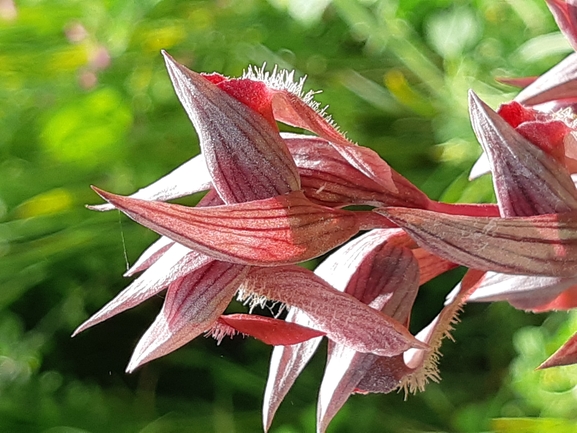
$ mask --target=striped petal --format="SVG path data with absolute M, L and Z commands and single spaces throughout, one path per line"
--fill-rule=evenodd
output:
M 429 202 L 428 197 L 410 182 L 395 171 L 390 169 L 391 178 L 395 187 L 394 191 L 385 187 L 386 182 L 379 182 L 354 166 L 336 150 L 334 146 L 323 138 L 302 135 L 283 133 L 282 135 L 297 165 L 301 179 L 302 188 L 306 195 L 317 203 L 333 207 L 337 207 L 355 204 L 363 204 L 375 206 L 391 205 L 426 208 Z M 373 162 L 373 158 L 367 158 L 364 163 L 369 168 Z M 368 169 L 376 174 L 379 170 L 379 166 Z
M 300 185 L 297 169 L 276 127 L 272 125 L 259 113 L 221 89 L 206 78 L 188 69 L 163 52 L 168 71 L 178 97 L 198 133 L 201 147 L 214 187 L 226 203 L 235 203 L 275 196 L 299 189 Z
M 527 217 L 499 218 L 459 216 L 406 208 L 382 208 L 377 211 L 408 231 L 418 244 L 444 259 L 475 269 L 523 275 L 539 275 L 557 277 L 573 277 L 577 275 L 577 213 L 551 214 Z
M 225 310 L 242 280 L 248 272 L 248 267 L 224 262 L 213 261 L 172 283 L 168 288 L 166 298 L 161 311 L 155 321 L 142 337 L 137 345 L 127 368 L 127 372 L 131 372 L 146 362 L 165 355 L 177 349 L 208 330 Z
M 116 195 L 94 188 L 97 193 L 137 222 L 183 245 L 219 260 L 259 266 L 272 266 L 289 263 L 296 263 L 316 257 L 343 243 L 359 231 L 359 224 L 354 212 L 328 208 L 313 204 L 298 192 L 272 198 L 244 203 L 220 206 L 195 208 L 159 202 L 149 202 Z
M 124 311 L 134 307 L 165 289 L 168 285 L 201 267 L 215 260 L 178 244 L 174 244 L 161 257 L 133 282 L 100 310 L 82 324 L 74 331 L 73 336 Z
M 403 325 L 378 311 L 360 302 L 350 295 L 336 291 L 323 280 L 306 269 L 296 266 L 284 266 L 272 268 L 253 268 L 241 288 L 247 293 L 282 302 L 305 312 L 310 320 L 312 328 L 325 332 L 329 339 L 348 346 L 360 352 L 374 353 L 385 356 L 392 356 L 403 352 L 410 347 L 427 347 L 415 339 Z M 372 332 L 366 333 L 369 328 Z
M 475 132 L 489 160 L 493 175 L 493 182 L 502 216 L 519 216 L 566 212 L 577 209 L 577 191 L 570 176 L 561 163 L 525 138 L 500 116 L 477 97 L 474 93 L 470 91 L 469 102 L 471 121 Z M 541 126 L 552 125 L 544 122 Z

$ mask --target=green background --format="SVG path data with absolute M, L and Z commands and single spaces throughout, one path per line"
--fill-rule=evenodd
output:
M 260 432 L 260 411 L 271 348 L 251 339 L 224 340 L 219 347 L 214 340 L 201 338 L 129 375 L 123 372 L 133 348 L 162 305 L 161 295 L 72 339 L 70 333 L 129 283 L 120 275 L 157 236 L 115 212 L 103 214 L 88 211 L 83 204 L 100 202 L 88 186 L 92 184 L 117 193 L 130 193 L 156 179 L 199 152 L 197 137 L 172 89 L 159 52 L 162 48 L 195 71 L 240 75 L 248 65 L 277 65 L 307 76 L 306 89 L 322 90 L 317 98 L 352 140 L 375 149 L 395 168 L 437 200 L 487 203 L 493 199 L 489 177 L 468 183 L 466 174 L 480 152 L 468 120 L 466 94 L 472 88 L 493 107 L 514 97 L 515 89 L 498 84 L 494 77 L 539 75 L 571 52 L 542 0 L 400 0 L 219 0 L 215 1 L 175 0 L 24 0 L 15 2 L 0 0 L 0 431 L 66 433 L 95 432 Z M 577 428 L 577 370 L 569 366 L 542 372 L 533 370 L 577 328 L 577 314 L 532 315 L 503 304 L 468 304 L 453 335 L 457 342 L 445 342 L 440 366 L 443 381 L 404 401 L 403 394 L 353 396 L 331 424 L 329 432 L 386 432 L 421 431 L 572 432 Z M 325 357 L 323 348 L 301 376 L 277 414 L 271 432 L 314 432 L 316 399 Z M 461 268 L 422 287 L 410 326 L 415 333 L 437 314 L 445 296 L 464 272 Z M 243 311 L 244 307 L 234 302 L 230 311 Z

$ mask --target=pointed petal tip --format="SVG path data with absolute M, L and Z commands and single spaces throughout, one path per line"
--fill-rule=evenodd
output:
M 469 104 L 470 106 L 473 102 L 474 103 L 478 104 L 482 102 L 478 95 L 471 89 L 469 89 L 468 92 L 468 98 Z
M 93 317 L 91 317 L 76 328 L 71 335 L 71 338 L 73 338 L 82 332 L 91 327 L 97 323 L 93 323 L 92 318 Z
M 100 196 L 104 199 L 108 201 L 106 198 L 107 195 L 112 194 L 107 192 L 99 188 L 94 185 L 90 185 L 90 188 Z
M 114 208 L 116 207 L 115 202 L 117 199 L 124 198 L 124 196 L 105 191 L 91 184 L 91 188 L 102 198 L 108 202 L 109 202 L 109 204 L 97 205 L 98 206 L 102 206 L 106 207 L 111 206 Z M 137 200 L 139 199 L 135 199 L 133 200 Z
M 175 64 L 177 63 L 173 57 L 166 51 L 163 48 L 160 52 L 164 59 L 167 64 Z
M 141 352 L 138 357 L 136 352 L 134 352 L 126 368 L 125 367 L 125 371 L 128 375 L 132 373 L 146 363 L 150 361 L 155 358 L 148 356 L 142 356 Z

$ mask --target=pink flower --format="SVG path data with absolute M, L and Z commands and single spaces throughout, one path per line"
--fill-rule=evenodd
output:
M 111 302 L 77 329 L 77 333 L 137 304 L 165 289 L 167 293 L 162 311 L 138 344 L 128 367 L 130 372 L 144 363 L 173 351 L 202 333 L 209 332 L 218 338 L 237 332 L 253 335 L 271 344 L 291 344 L 322 335 L 355 350 L 387 356 L 397 355 L 412 347 L 426 348 L 394 319 L 367 306 L 350 295 L 339 292 L 307 270 L 292 265 L 319 256 L 344 243 L 360 230 L 391 225 L 390 221 L 369 211 L 354 212 L 338 208 L 351 204 L 393 204 L 425 207 L 430 202 L 423 193 L 395 172 L 372 151 L 357 146 L 343 137 L 333 125 L 317 112 L 309 97 L 301 98 L 300 84 L 284 83 L 291 75 L 284 73 L 268 77 L 263 71 L 254 71 L 241 79 L 228 79 L 217 74 L 202 75 L 192 72 L 165 54 L 166 63 L 177 94 L 199 135 L 202 153 L 157 182 L 127 198 L 94 188 L 109 204 L 90 207 L 97 210 L 119 209 L 132 219 L 164 236 L 147 250 L 128 273 L 145 272 Z M 243 298 L 276 300 L 306 313 L 312 320 L 311 328 L 279 320 L 246 316 L 222 316 L 239 287 Z M 307 127 L 321 137 L 280 135 L 275 120 Z M 162 201 L 208 189 L 208 193 L 195 208 L 169 204 Z M 377 331 L 368 335 L 366 328 Z M 348 317 L 337 313 L 347 311 Z

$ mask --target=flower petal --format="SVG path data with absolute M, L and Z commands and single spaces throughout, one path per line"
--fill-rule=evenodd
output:
M 143 364 L 153 359 L 166 355 L 187 343 L 210 328 L 227 307 L 242 280 L 248 272 L 249 267 L 218 261 L 213 261 L 172 283 L 168 288 L 166 298 L 161 311 L 155 321 L 143 336 L 137 345 L 127 368 L 127 372 L 131 372 Z
M 132 266 L 125 272 L 124 276 L 127 277 L 131 276 L 148 268 L 158 260 L 175 242 L 164 236 L 162 236 L 146 249 Z
M 308 270 L 295 266 L 283 266 L 272 268 L 253 268 L 246 279 L 242 288 L 248 293 L 279 301 L 304 311 L 312 323 L 311 327 L 325 332 L 331 340 L 348 346 L 360 352 L 368 352 L 386 356 L 390 356 L 401 353 L 411 347 L 426 347 L 421 343 L 416 341 L 403 325 L 374 309 L 369 307 L 347 294 L 336 291 L 331 286 Z M 374 330 L 367 334 L 367 329 Z
M 524 275 L 538 275 L 558 277 L 572 277 L 577 275 L 577 213 L 552 214 L 527 217 L 502 218 L 458 216 L 407 208 L 382 208 L 377 211 L 408 231 L 420 246 L 445 259 L 474 269 Z
M 268 91 L 268 101 L 275 120 L 300 128 L 308 130 L 333 143 L 352 144 L 338 130 L 331 120 L 313 99 L 315 92 L 311 91 L 303 95 L 304 77 L 298 82 L 294 83 L 294 72 L 274 70 L 271 74 L 263 69 L 250 68 L 243 78 L 265 83 Z
M 419 283 L 419 287 L 434 278 L 458 266 L 456 263 L 441 258 L 422 248 L 416 248 L 411 250 L 419 265 L 419 272 L 420 276 Z
M 202 155 L 198 155 L 180 166 L 165 176 L 146 187 L 129 196 L 138 199 L 165 201 L 189 195 L 209 189 L 211 185 L 211 178 Z M 106 211 L 115 209 L 110 203 L 105 204 L 88 206 L 91 210 Z
M 178 244 L 174 244 L 152 265 L 141 275 L 111 301 L 81 325 L 74 331 L 73 336 L 119 313 L 132 308 L 158 293 L 176 280 L 215 260 Z
M 347 293 L 351 293 L 357 298 L 401 323 L 408 324 L 410 313 L 418 290 L 419 270 L 417 261 L 410 250 L 403 246 L 397 246 L 394 242 L 385 242 L 370 251 L 361 262 L 346 288 Z M 360 353 L 349 347 L 338 344 L 329 344 L 329 354 L 320 391 L 317 412 L 318 431 L 324 431 L 334 416 L 354 391 L 359 388 L 359 384 L 363 379 L 373 385 L 380 384 L 382 388 L 372 387 L 371 391 L 389 392 L 398 386 L 402 377 L 389 375 L 391 371 L 378 370 L 379 377 L 375 377 L 374 364 L 379 362 L 379 356 L 369 353 Z M 386 358 L 388 362 L 402 355 L 398 355 Z M 393 385 L 395 377 L 399 381 Z M 367 250 L 360 248 L 359 253 Z
M 323 332 L 316 330 L 294 323 L 283 320 L 262 316 L 250 314 L 230 314 L 221 316 L 218 320 L 219 324 L 223 324 L 243 334 L 251 336 L 258 339 L 267 344 L 276 346 L 279 345 L 285 346 L 298 344 L 314 338 L 324 336 Z
M 404 375 L 399 386 L 407 392 L 413 393 L 424 390 L 429 381 L 439 382 L 438 364 L 440 347 L 444 338 L 451 338 L 450 333 L 462 307 L 484 273 L 476 270 L 469 270 L 457 287 L 451 294 L 451 298 L 447 300 L 444 307 L 428 326 L 417 334 L 417 338 L 430 346 L 426 349 L 410 349 L 403 354 L 404 362 L 408 368 L 412 370 L 410 374 Z
M 553 367 L 558 366 L 569 365 L 577 363 L 577 333 L 575 333 L 567 342 L 550 357 L 542 364 L 537 369 L 544 369 Z
M 529 303 L 537 305 L 544 303 L 553 299 L 566 289 L 577 283 L 577 277 L 571 278 L 548 277 L 523 275 L 513 275 L 491 272 L 487 272 L 480 281 L 477 287 L 469 298 L 468 302 L 491 302 L 507 300 L 517 306 L 520 302 L 525 305 Z
M 162 256 L 162 254 L 175 242 L 171 239 L 163 236 L 153 244 L 141 255 L 137 261 L 123 276 L 129 276 L 142 271 L 149 267 Z M 197 207 L 209 207 L 224 204 L 214 190 L 209 190 L 207 194 L 199 201 Z
M 392 190 L 385 187 L 383 183 L 376 181 L 355 167 L 336 150 L 334 146 L 322 138 L 297 134 L 281 133 L 294 159 L 300 174 L 302 189 L 309 198 L 320 204 L 333 207 L 339 207 L 354 204 L 363 204 L 375 206 L 391 205 L 426 208 L 430 200 L 427 196 L 411 183 L 395 171 L 390 169 L 391 177 L 396 189 Z M 366 166 L 372 165 L 372 159 L 366 159 Z M 377 173 L 380 168 L 374 167 L 370 170 Z
M 471 120 L 473 128 L 489 159 L 493 174 L 493 181 L 500 209 L 503 216 L 522 216 L 566 212 L 577 209 L 577 191 L 569 174 L 559 162 L 522 136 L 498 114 L 491 109 L 472 92 L 470 92 L 469 101 Z
M 547 299 L 541 302 L 537 302 L 532 299 L 528 302 L 520 303 L 522 302 L 510 302 L 515 308 L 526 309 L 537 313 L 562 310 L 563 311 L 569 310 L 577 307 L 577 283 L 562 292 L 552 299 Z
M 263 408 L 263 423 L 265 430 L 269 429 L 273 418 L 280 404 L 316 350 L 321 339 L 317 338 L 301 344 L 288 347 L 278 347 L 273 350 Z M 335 289 L 341 292 L 345 291 L 348 284 L 356 270 L 371 250 L 381 245 L 389 239 L 404 235 L 408 242 L 412 242 L 402 229 L 379 229 L 368 232 L 343 246 L 333 253 L 315 269 L 315 274 L 329 282 Z M 292 307 L 285 321 L 292 321 L 308 326 L 314 326 L 309 317 L 302 311 Z
M 270 125 L 263 116 L 228 94 L 202 76 L 188 69 L 163 52 L 168 71 L 178 97 L 198 133 L 203 154 L 215 188 L 226 203 L 235 203 L 271 197 L 300 189 L 300 184 L 297 169 L 277 129 Z
M 557 23 L 557 24 L 562 32 L 569 41 L 573 49 L 577 51 L 577 2 L 574 0 L 545 0 Z
M 328 208 L 313 204 L 304 197 L 300 191 L 268 199 L 222 206 L 194 208 L 159 202 L 149 202 L 116 195 L 94 188 L 97 193 L 137 222 L 184 245 L 220 260 L 259 266 L 274 266 L 280 264 L 301 262 L 318 256 L 341 244 L 358 232 L 359 224 L 354 212 Z
M 306 365 L 312 357 L 321 341 L 323 337 L 316 337 L 302 343 L 288 346 L 276 346 L 273 350 L 270 362 L 269 373 L 263 401 L 263 425 L 265 432 L 269 430 L 276 412 L 282 401 Z M 313 325 L 306 314 L 300 310 L 294 307 L 290 309 L 285 321 L 299 324 L 308 327 Z

